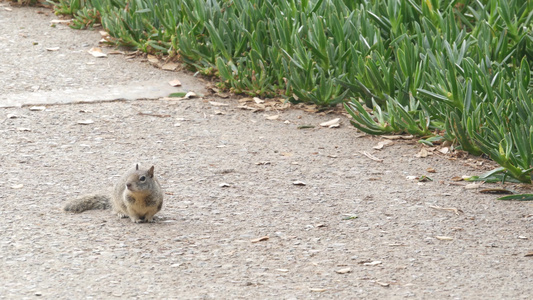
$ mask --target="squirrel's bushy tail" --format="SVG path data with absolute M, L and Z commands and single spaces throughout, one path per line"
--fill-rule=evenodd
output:
M 66 204 L 62 210 L 76 213 L 80 213 L 87 210 L 98 209 L 108 209 L 110 206 L 110 197 L 105 195 L 93 194 L 95 195 L 86 195 L 71 201 Z

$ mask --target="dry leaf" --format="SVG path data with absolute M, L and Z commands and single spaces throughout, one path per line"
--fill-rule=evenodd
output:
M 460 214 L 458 213 L 463 211 L 456 208 L 450 207 L 449 208 L 447 207 L 431 206 L 428 207 L 439 210 L 451 211 L 455 213 L 457 215 L 459 215 Z
M 55 19 L 57 20 L 51 20 L 50 23 L 55 24 L 69 24 L 72 20 L 73 19 L 67 20 L 59 20 Z
M 426 172 L 427 171 L 429 173 L 436 173 L 436 170 L 433 168 L 427 168 Z
M 43 111 L 47 108 L 44 106 L 33 106 L 28 109 L 31 111 Z
M 225 113 L 221 111 L 215 110 L 214 113 L 216 115 L 224 115 Z
M 15 184 L 17 185 L 12 185 L 11 188 L 14 189 L 20 189 L 25 186 L 22 184 Z
M 269 236 L 265 236 L 257 238 L 251 240 L 252 243 L 255 243 L 268 240 L 269 238 Z
M 167 63 L 162 66 L 162 69 L 165 70 L 173 71 L 177 69 L 178 66 L 179 65 L 173 62 L 169 62 L 171 63 Z
M 383 135 L 382 137 L 386 139 L 397 140 L 395 139 L 400 139 L 409 140 L 414 138 L 414 136 L 412 135 L 405 136 L 399 135 Z
M 416 154 L 415 157 L 422 158 L 424 158 L 428 156 L 429 154 L 429 152 L 424 148 L 422 148 L 419 153 Z
M 525 254 L 525 257 L 533 257 L 533 251 L 531 252 L 529 252 Z
M 453 237 L 445 236 L 436 236 L 436 239 L 440 240 L 449 241 L 453 240 L 454 239 Z
M 170 85 L 174 87 L 180 86 L 182 85 L 180 81 L 181 80 L 175 79 L 173 80 L 172 80 L 168 82 L 169 84 Z
M 459 176 L 455 176 L 450 179 L 453 181 L 463 181 L 464 179 L 464 178 Z
M 117 50 L 114 50 L 110 51 L 106 54 L 111 55 L 124 55 L 125 53 L 125 52 Z
M 103 38 L 104 36 L 104 38 L 109 36 L 109 33 L 105 31 L 99 31 L 99 33 Z
M 266 119 L 271 120 L 275 120 L 279 118 L 279 115 L 272 115 L 270 116 L 266 116 Z
M 294 180 L 293 185 L 304 186 L 306 185 L 306 183 L 302 181 L 295 181 Z
M 518 239 L 527 240 L 528 240 L 528 237 L 524 236 L 518 236 Z
M 254 97 L 253 100 L 256 104 L 261 104 L 265 102 L 265 101 L 257 97 Z
M 104 53 L 103 53 L 101 49 L 97 47 L 94 47 L 89 50 L 88 49 L 88 53 L 97 58 L 107 57 L 108 56 Z
M 95 123 L 94 122 L 94 121 L 90 119 L 86 119 L 88 120 L 81 120 L 76 123 L 82 125 L 87 125 Z
M 362 264 L 365 266 L 373 266 L 378 265 L 382 263 L 381 261 L 371 261 L 373 262 L 368 262 Z
M 479 183 L 474 183 L 468 184 L 463 187 L 466 189 L 477 189 L 481 187 L 484 183 L 483 181 Z
M 333 119 L 329 121 L 320 123 L 320 126 L 325 127 L 330 127 L 331 129 L 331 126 L 335 126 L 336 125 L 338 127 L 340 120 L 340 118 L 337 118 Z
M 225 103 L 217 102 L 213 101 L 209 101 L 210 104 L 214 106 L 229 106 L 229 104 Z
M 445 154 L 449 153 L 449 149 L 448 147 L 444 147 L 440 149 L 437 150 L 443 154 Z
M 147 58 L 150 63 L 158 65 L 157 64 L 159 63 L 159 59 L 156 56 L 152 55 L 148 55 Z
M 327 290 L 328 289 L 320 288 L 309 288 L 310 291 L 315 292 L 323 292 Z
M 377 145 L 373 147 L 373 149 L 380 150 L 385 146 L 389 145 L 393 143 L 391 140 L 383 140 L 379 142 L 378 143 Z
M 388 283 L 376 281 L 376 283 L 384 287 L 388 287 L 391 285 Z
M 376 157 L 365 151 L 360 151 L 358 152 L 373 160 L 378 162 L 382 162 L 383 160 L 384 159 L 380 159 Z
M 348 268 L 344 268 L 337 270 L 334 271 L 338 274 L 346 274 L 351 272 L 352 271 L 351 268 L 347 267 Z
M 513 192 L 506 189 L 492 188 L 494 189 L 484 189 L 479 191 L 480 193 L 487 194 L 513 194 Z
M 48 51 L 56 51 L 60 49 L 60 47 L 50 47 L 45 49 Z

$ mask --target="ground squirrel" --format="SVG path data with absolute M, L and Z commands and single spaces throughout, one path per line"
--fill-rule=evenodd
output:
M 67 211 L 78 213 L 92 209 L 108 209 L 111 205 L 113 210 L 120 218 L 129 217 L 134 223 L 147 222 L 153 222 L 153 216 L 161 210 L 163 202 L 163 193 L 160 185 L 154 174 L 154 166 L 147 170 L 139 169 L 138 163 L 134 168 L 123 175 L 114 187 L 113 193 L 111 197 L 99 194 L 89 195 L 85 195 L 66 204 L 63 209 Z

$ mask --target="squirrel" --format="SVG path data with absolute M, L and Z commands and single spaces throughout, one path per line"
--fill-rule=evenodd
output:
M 62 210 L 76 213 L 80 213 L 87 210 L 96 209 L 107 209 L 111 206 L 114 212 L 121 218 L 129 217 L 131 221 L 136 223 L 145 222 L 153 222 L 154 215 L 161 210 L 163 202 L 163 193 L 160 185 L 157 179 L 154 175 L 154 165 L 147 170 L 139 169 L 139 164 L 136 164 L 135 168 L 130 170 L 123 175 L 115 185 L 112 196 L 98 194 L 86 195 L 67 203 Z

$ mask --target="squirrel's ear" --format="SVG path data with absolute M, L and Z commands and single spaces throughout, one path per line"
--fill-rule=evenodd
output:
M 154 175 L 154 166 L 153 166 L 148 170 L 148 174 L 152 179 Z
M 136 164 L 136 170 L 139 170 L 139 166 L 140 165 Z

